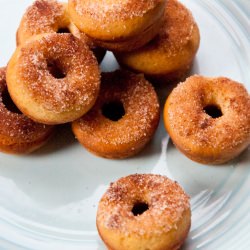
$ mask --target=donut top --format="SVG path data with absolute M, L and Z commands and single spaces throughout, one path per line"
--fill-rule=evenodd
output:
M 53 112 L 59 112 L 69 111 L 81 106 L 90 104 L 95 97 L 100 84 L 100 76 L 98 64 L 93 54 L 85 43 L 82 42 L 71 34 L 46 34 L 46 35 L 35 37 L 26 43 L 15 52 L 19 62 L 20 63 L 16 64 L 17 75 L 16 79 L 23 88 L 29 89 L 28 93 L 47 110 L 53 110 Z M 49 67 L 50 62 L 54 63 L 62 72 L 66 76 L 62 79 L 57 79 L 50 74 Z
M 174 89 L 169 98 L 168 119 L 172 129 L 177 133 L 179 139 L 186 141 L 196 147 L 223 148 L 221 149 L 233 148 L 247 140 L 250 142 L 250 97 L 243 85 L 226 78 L 207 78 L 199 76 L 192 76 L 182 83 L 181 83 Z M 206 113 L 203 109 L 209 105 L 214 105 L 220 108 L 223 116 L 217 118 L 213 118 Z
M 148 1 L 142 0 L 103 0 L 71 0 L 76 7 L 76 12 L 81 16 L 91 16 L 91 18 L 101 20 L 112 22 L 113 21 L 131 19 L 135 17 L 140 17 L 164 1 L 165 0 L 146 0 Z
M 34 35 L 36 34 L 47 33 L 51 32 L 51 29 L 56 29 L 56 25 L 57 23 L 61 23 L 60 19 L 65 16 L 65 9 L 64 5 L 54 0 L 36 0 L 27 10 L 24 16 L 25 21 L 23 25 L 23 29 L 28 31 L 32 33 Z
M 144 235 L 150 232 L 150 234 L 161 234 L 167 232 L 176 227 L 184 212 L 190 209 L 189 198 L 181 187 L 175 182 L 163 176 L 150 174 L 137 174 L 122 178 L 116 182 L 111 184 L 109 188 L 102 198 L 99 207 L 97 216 L 99 221 L 107 228 L 113 230 L 117 230 L 126 235 L 130 233 L 134 235 Z M 133 206 L 139 202 L 144 202 L 148 204 L 148 210 L 136 217 L 132 212 Z M 149 231 L 151 227 L 152 232 Z
M 5 137 L 11 138 L 15 141 L 30 142 L 31 138 L 37 138 L 41 137 L 50 130 L 52 129 L 52 126 L 49 126 L 33 122 L 33 121 L 22 114 L 12 112 L 8 110 L 3 102 L 3 91 L 7 91 L 6 80 L 5 76 L 6 70 L 5 68 L 0 68 L 0 135 L 2 138 Z
M 161 48 L 172 54 L 173 54 L 180 50 L 183 46 L 189 42 L 192 36 L 193 30 L 196 24 L 191 12 L 182 4 L 176 0 L 168 0 L 166 6 L 164 17 L 164 23 L 162 27 L 158 36 L 151 42 L 143 48 L 143 51 L 148 50 L 155 49 L 157 50 Z
M 140 140 L 145 137 L 149 136 L 152 126 L 159 114 L 159 104 L 157 96 L 153 87 L 150 83 L 146 81 L 143 75 L 137 75 L 128 71 L 122 70 L 116 70 L 118 71 L 107 73 L 102 73 L 102 80 L 100 94 L 93 108 L 78 121 L 82 130 L 89 134 L 94 134 L 96 139 L 101 143 L 108 144 L 119 145 Z M 103 105 L 113 101 L 121 101 L 125 110 L 125 115 L 118 121 L 114 122 L 104 117 L 101 112 Z
M 17 35 L 18 38 L 24 36 L 25 39 L 35 35 L 47 33 L 51 33 L 58 32 L 60 28 L 68 29 L 73 35 L 81 39 L 87 43 L 91 48 L 95 47 L 93 43 L 84 33 L 80 32 L 74 24 L 70 20 L 68 12 L 67 4 L 59 2 L 55 0 L 36 0 L 26 11 L 22 19 Z M 22 42 L 24 41 L 18 39 L 18 42 Z

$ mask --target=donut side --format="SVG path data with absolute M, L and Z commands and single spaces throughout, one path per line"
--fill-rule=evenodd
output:
M 125 40 L 119 41 L 106 41 L 95 39 L 93 38 L 94 43 L 103 48 L 109 49 L 113 52 L 128 52 L 133 51 L 145 45 L 146 44 L 155 37 L 156 37 L 159 32 L 161 25 L 162 27 L 163 20 L 161 16 L 159 20 L 158 20 L 153 24 L 144 30 L 139 34 L 136 34 L 136 35 Z
M 25 154 L 30 153 L 36 150 L 45 145 L 54 133 L 54 127 L 36 123 L 17 111 L 9 99 L 5 97 L 8 93 L 7 89 L 5 76 L 6 72 L 6 68 L 1 68 L 0 71 L 0 151 L 5 153 L 16 154 Z

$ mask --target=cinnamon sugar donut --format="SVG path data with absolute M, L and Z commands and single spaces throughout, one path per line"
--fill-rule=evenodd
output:
M 2 152 L 16 154 L 29 153 L 41 147 L 46 143 L 53 133 L 53 128 L 54 127 L 36 123 L 17 111 L 15 107 L 9 99 L 6 83 L 6 76 L 5 78 L 6 68 L 0 68 L 0 151 Z
M 93 54 L 85 43 L 83 43 L 77 38 L 70 34 L 53 34 L 49 34 L 36 36 L 17 48 L 8 65 L 7 72 L 7 81 L 9 92 L 14 102 L 23 113 L 35 121 L 47 124 L 59 124 L 69 122 L 79 118 L 88 111 L 94 104 L 99 93 L 100 79 L 100 74 L 98 64 Z
M 69 12 L 72 20 L 78 28 L 92 38 L 96 44 L 111 50 L 128 51 L 141 47 L 158 34 L 161 25 L 166 0 L 150 0 L 146 1 L 142 0 L 112 0 L 108 1 L 96 0 L 69 0 Z
M 199 47 L 200 37 L 198 27 L 190 11 L 177 0 L 168 0 L 165 10 L 164 19 L 164 24 L 163 24 L 159 34 L 156 38 L 143 47 L 133 51 L 125 53 L 125 52 L 114 53 L 119 63 L 137 72 L 145 73 L 146 76 L 156 82 L 168 83 L 169 82 L 178 81 L 183 78 L 188 74 L 197 51 Z
M 100 94 L 95 105 L 88 113 L 78 120 L 73 123 L 72 127 L 75 135 L 82 145 L 91 152 L 99 156 L 110 158 L 123 158 L 132 156 L 138 153 L 150 140 L 156 131 L 159 121 L 160 112 L 158 99 L 153 87 L 150 83 L 146 81 L 142 75 L 136 75 L 127 71 L 118 71 L 110 73 L 103 73 Z
M 201 163 L 210 164 L 220 164 L 228 161 L 239 155 L 243 150 L 247 148 L 250 143 L 250 98 L 248 92 L 241 84 L 224 77 L 216 78 L 208 78 L 200 76 L 192 76 L 175 88 L 167 100 L 164 112 L 164 120 L 166 128 L 176 147 L 188 157 L 193 160 Z
M 190 209 L 189 198 L 177 183 L 163 176 L 150 174 L 136 174 L 131 176 L 123 177 L 116 182 L 111 184 L 109 188 L 100 201 L 97 214 L 97 227 L 101 237 L 108 248 L 114 250 L 136 250 L 140 249 L 161 250 L 171 250 L 180 248 L 187 236 L 190 228 L 191 220 L 191 213 Z
M 92 40 L 83 33 L 79 31 L 77 27 L 71 22 L 68 12 L 68 7 L 66 3 L 62 3 L 54 0 L 36 0 L 26 11 L 22 18 L 20 25 L 17 32 L 17 45 L 19 45 L 26 41 L 31 37 L 37 35 L 49 33 L 70 33 L 72 34 L 81 40 L 87 43 L 96 56 L 99 62 L 101 62 L 106 52 L 105 50 L 99 47 L 95 46 Z

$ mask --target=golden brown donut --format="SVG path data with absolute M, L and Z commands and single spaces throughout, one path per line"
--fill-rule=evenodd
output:
M 192 65 L 196 53 L 199 47 L 200 37 L 198 27 L 190 11 L 177 0 L 168 0 L 165 10 L 164 20 L 164 24 L 163 24 L 159 34 L 155 39 L 139 49 L 129 52 L 118 52 L 114 54 L 120 64 L 137 72 L 145 73 L 146 76 L 156 82 L 168 83 L 169 82 L 177 81 L 185 77 L 188 73 Z
M 95 43 L 110 50 L 129 51 L 141 47 L 155 37 L 159 31 L 162 21 L 166 0 L 150 0 L 146 1 L 142 0 L 112 0 L 108 1 L 96 0 L 69 0 L 69 12 L 72 20 L 79 29 L 93 39 Z
M 179 184 L 163 176 L 150 174 L 135 174 L 120 179 L 111 185 L 99 203 L 97 214 L 97 226 L 99 234 L 108 248 L 114 250 L 142 250 L 146 249 L 155 250 L 176 250 L 180 248 L 187 236 L 191 225 L 191 215 L 189 198 Z
M 87 43 L 96 56 L 99 62 L 101 62 L 106 52 L 105 50 L 94 45 L 93 41 L 83 33 L 79 31 L 77 27 L 71 22 L 68 11 L 68 7 L 66 3 L 62 3 L 54 0 L 37 0 L 28 8 L 23 16 L 17 32 L 17 45 L 19 45 L 26 41 L 31 37 L 37 35 L 49 33 L 70 33 L 77 37 L 81 40 Z
M 216 78 L 208 78 L 200 76 L 193 76 L 177 86 L 170 95 L 165 105 L 164 114 L 164 120 L 166 128 L 176 147 L 188 157 L 192 160 L 206 164 L 221 164 L 234 158 L 240 154 L 243 150 L 247 148 L 250 143 L 250 98 L 248 93 L 242 84 L 236 82 L 224 77 Z
M 81 117 L 84 114 L 93 106 L 99 93 L 100 81 L 100 74 L 98 64 L 93 54 L 87 45 L 71 34 L 51 34 L 35 36 L 22 45 L 17 48 L 10 61 L 7 68 L 7 83 L 10 95 L 17 106 L 23 113 L 35 121 L 47 124 L 60 124 L 70 122 Z
M 54 130 L 52 126 L 45 125 L 36 123 L 19 112 L 18 111 L 9 98 L 6 83 L 6 78 L 5 76 L 6 72 L 6 68 L 0 68 L 0 151 L 5 153 L 18 154 L 28 153 L 32 152 L 41 147 L 46 143 L 53 133 Z
M 132 156 L 140 152 L 150 140 L 156 131 L 159 121 L 160 114 L 158 98 L 154 89 L 150 83 L 146 81 L 143 75 L 137 75 L 131 72 L 119 70 L 111 73 L 103 73 L 100 94 L 94 107 L 84 116 L 72 124 L 73 131 L 80 143 L 89 151 L 99 156 L 107 158 L 124 158 Z

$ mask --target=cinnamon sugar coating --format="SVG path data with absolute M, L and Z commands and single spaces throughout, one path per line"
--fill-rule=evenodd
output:
M 243 85 L 234 81 L 224 77 L 214 78 L 208 78 L 196 75 L 189 78 L 184 82 L 179 84 L 174 90 L 169 97 L 166 104 L 164 114 L 164 119 L 166 127 L 171 137 L 178 148 L 191 159 L 202 163 L 213 164 L 218 164 L 226 162 L 240 154 L 250 143 L 250 97 Z M 205 108 L 210 105 L 214 105 L 222 111 L 222 117 L 214 118 L 205 112 Z
M 112 249 L 145 249 L 147 248 L 139 248 L 145 246 L 149 249 L 177 249 L 185 238 L 190 226 L 190 207 L 189 198 L 185 193 L 178 183 L 171 180 L 164 176 L 149 174 L 136 174 L 122 178 L 111 184 L 99 203 L 97 215 L 97 226 L 100 234 L 105 243 Z M 148 204 L 148 210 L 137 216 L 133 214 L 132 209 L 137 202 L 142 202 Z M 176 236 L 169 241 L 168 235 Z M 179 223 L 184 220 L 185 224 Z
M 77 38 L 70 34 L 51 34 L 53 33 L 34 37 L 18 48 L 14 54 L 8 66 L 7 75 L 7 81 L 11 96 L 20 110 L 21 110 L 27 115 L 40 122 L 51 124 L 63 123 L 71 121 L 78 118 L 88 111 L 93 105 L 99 92 L 100 78 L 100 74 L 98 64 L 93 54 L 85 43 L 83 43 Z M 50 64 L 56 65 L 64 76 L 62 79 L 58 79 L 51 74 L 50 69 Z M 34 106 L 34 111 L 30 106 L 31 102 Z M 17 93 L 16 88 L 22 89 Z
M 26 11 L 22 18 L 20 25 L 17 32 L 17 46 L 23 43 L 33 36 L 42 34 L 51 33 L 58 33 L 61 29 L 62 32 L 71 33 L 82 41 L 88 44 L 88 45 L 94 52 L 98 59 L 98 62 L 102 60 L 105 54 L 105 49 L 97 48 L 91 39 L 84 34 L 84 33 L 79 31 L 77 27 L 71 22 L 68 11 L 68 7 L 66 3 L 55 1 L 57 0 L 36 0 Z
M 6 75 L 6 68 L 0 68 L 0 151 L 8 153 L 18 154 L 21 153 L 29 153 L 39 148 L 46 143 L 51 136 L 53 132 L 53 127 L 37 123 L 36 123 L 24 115 L 10 111 L 3 101 L 3 92 L 7 91 L 6 80 L 5 73 Z
M 134 155 L 139 152 L 152 137 L 158 125 L 160 113 L 158 99 L 155 91 L 152 85 L 144 79 L 143 75 L 138 75 L 122 70 L 111 73 L 103 73 L 100 94 L 93 108 L 79 120 L 73 123 L 73 130 L 80 142 L 89 150 L 98 155 L 109 158 L 122 158 Z M 124 105 L 125 115 L 121 119 L 115 122 L 105 117 L 102 112 L 102 108 L 105 104 L 116 101 L 120 102 Z

